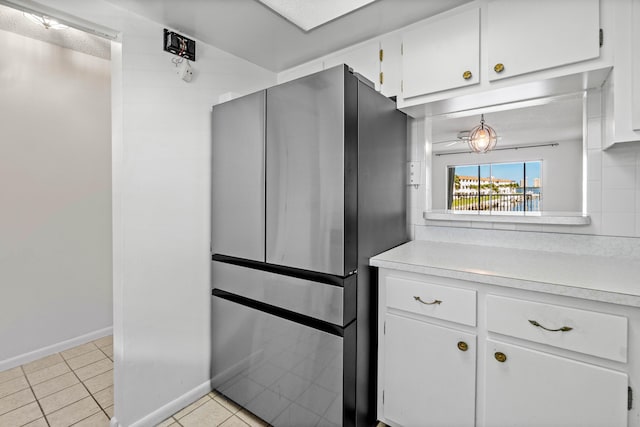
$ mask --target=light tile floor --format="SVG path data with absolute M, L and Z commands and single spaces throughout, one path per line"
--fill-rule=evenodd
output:
M 108 336 L 23 365 L 15 368 L 0 372 L 0 427 L 65 427 L 69 426 L 88 427 L 107 427 L 113 414 L 113 337 Z M 179 411 L 159 425 L 163 427 L 173 426 L 240 427 L 263 427 L 269 425 L 249 412 L 215 392 L 211 392 Z
M 89 426 L 94 427 L 108 426 L 113 412 L 113 352 L 112 337 L 108 336 L 43 358 L 5 371 L 0 372 L 0 427 L 16 427 L 20 426 L 43 427 Z
M 268 426 L 268 424 L 251 413 L 220 395 L 215 392 L 211 392 L 175 414 L 163 422 L 157 427 L 173 427 L 182 426 L 186 427 L 199 426 L 242 427 L 261 427 Z

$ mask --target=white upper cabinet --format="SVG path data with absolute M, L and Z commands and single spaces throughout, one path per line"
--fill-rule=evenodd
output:
M 476 8 L 428 22 L 403 34 L 403 54 L 402 58 L 403 80 L 403 97 L 408 98 L 419 95 L 441 91 L 479 83 L 480 79 L 479 65 L 480 61 L 480 10 Z
M 547 0 L 541 1 L 519 0 L 493 0 L 488 3 L 486 37 L 485 43 L 488 53 L 488 77 L 491 81 L 596 58 L 600 55 L 599 34 L 600 25 L 599 12 L 599 0 Z
M 403 50 L 402 63 L 402 87 L 399 106 L 405 108 L 453 97 L 484 92 L 546 79 L 575 75 L 556 90 L 577 91 L 586 85 L 601 86 L 602 80 L 585 81 L 581 73 L 605 68 L 611 65 L 612 49 L 604 50 L 600 45 L 600 0 L 486 0 L 476 2 L 425 20 L 401 31 Z M 609 15 L 603 14 L 605 27 L 611 25 Z M 605 8 L 612 9 L 608 1 Z M 422 114 L 418 107 L 414 113 Z M 540 92 L 535 98 L 546 95 Z
M 640 141 L 640 27 L 638 23 L 640 19 L 640 0 L 610 0 L 614 6 L 611 20 L 615 23 L 615 31 L 608 31 L 612 34 L 605 33 L 605 45 L 615 45 L 614 66 L 606 81 L 602 86 L 604 127 L 604 136 L 602 140 L 602 148 L 607 149 L 615 144 Z M 603 2 L 604 7 L 608 2 Z

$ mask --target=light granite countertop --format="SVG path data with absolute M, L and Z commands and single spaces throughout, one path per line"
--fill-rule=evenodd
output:
M 399 246 L 371 258 L 370 265 L 383 268 L 413 272 L 501 286 L 632 306 L 640 307 L 640 260 L 632 258 L 569 254 L 565 253 L 452 243 L 415 240 Z

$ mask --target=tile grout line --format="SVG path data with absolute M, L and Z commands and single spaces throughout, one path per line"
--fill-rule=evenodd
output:
M 91 395 L 98 405 L 98 406 L 107 417 L 108 420 L 111 421 L 111 417 L 107 413 L 107 408 L 103 408 L 101 404 L 97 401 L 95 397 L 93 397 L 93 393 L 92 393 L 89 391 L 90 396 Z M 104 358 L 105 357 L 109 360 L 111 360 L 111 369 L 113 372 L 113 359 L 110 358 L 108 354 L 104 352 L 101 347 L 98 347 L 98 345 L 96 345 L 102 354 L 104 354 Z M 114 401 L 114 405 L 109 405 L 115 409 L 115 403 Z M 101 375 L 103 374 L 99 374 L 97 375 Z M 84 383 L 81 384 L 84 385 Z M 114 385 L 110 386 L 113 387 L 113 386 Z M 87 389 L 88 392 L 89 389 Z M 91 378 L 93 378 L 92 376 Z M 88 377 L 87 379 L 89 379 Z M 107 388 L 109 388 L 108 386 Z M 101 389 L 100 391 L 102 391 Z M 85 387 L 86 389 L 86 386 Z
M 110 422 L 111 418 L 107 412 L 106 413 L 106 408 L 103 408 L 97 400 L 96 401 L 104 414 L 105 414 Z M 96 345 L 102 354 L 104 354 L 107 359 L 111 361 L 112 365 L 114 363 L 112 359 L 104 352 L 102 348 L 101 348 Z M 115 405 L 114 404 L 109 406 L 114 406 L 114 410 L 115 409 Z M 93 396 L 93 395 L 90 391 L 89 393 Z M 112 367 L 112 372 L 113 370 L 113 365 Z M 114 385 L 111 386 L 114 387 Z
M 103 408 L 98 401 L 94 398 L 98 404 L 98 405 L 109 421 L 112 419 L 106 411 L 106 408 Z M 112 365 L 113 365 L 113 360 L 105 353 L 101 347 L 98 347 L 97 345 L 95 346 L 99 348 L 98 349 L 107 359 L 111 361 Z M 93 394 L 90 392 L 89 392 L 92 396 L 93 398 Z M 115 406 L 114 405 L 109 405 L 114 407 L 115 410 Z M 112 372 L 113 370 L 113 366 L 112 367 Z
M 232 415 L 223 421 L 223 423 L 227 421 L 232 418 L 238 418 L 241 422 L 249 427 L 252 425 L 237 415 L 241 412 L 244 411 L 250 414 L 254 414 L 249 411 L 246 407 L 238 404 L 234 401 L 228 398 L 223 394 L 216 391 L 212 389 L 212 392 L 208 393 L 211 399 L 218 403 L 224 408 L 231 412 L 231 411 L 218 400 L 215 397 L 219 397 L 226 401 L 230 402 L 235 405 L 239 408 L 236 412 L 232 412 Z M 272 427 L 272 425 L 267 422 L 266 427 Z M 212 397 L 211 394 L 215 391 L 216 395 Z M 286 410 L 285 407 L 278 415 Z M 293 402 L 286 406 L 289 407 Z
M 0 418 L 1 417 L 9 413 L 28 405 L 29 404 L 34 402 L 29 402 L 27 403 L 22 405 L 8 411 L 0 414 Z M 23 389 L 2 397 L 1 399 L 0 397 L 0 401 L 4 399 L 24 391 L 24 390 L 31 389 L 31 386 L 27 388 Z
M 81 381 L 89 393 L 94 399 L 98 405 L 98 406 L 105 415 L 110 422 L 111 418 L 107 412 L 106 413 L 106 408 L 103 408 L 99 402 L 95 398 L 92 392 L 88 390 L 89 389 L 85 386 L 83 381 Z M 96 344 L 94 344 L 98 349 L 107 359 L 111 361 L 112 367 L 112 372 L 113 370 L 113 361 L 103 350 L 103 349 Z M 113 406 L 115 405 L 111 405 L 109 406 Z M 103 389 L 104 390 L 99 390 L 101 391 L 105 390 Z M 75 370 L 74 373 L 75 375 Z M 100 375 L 102 374 L 97 374 Z M 89 379 L 91 378 L 86 378 Z
M 109 359 L 113 364 L 114 360 L 113 362 L 112 356 L 111 358 L 107 353 L 106 355 L 105 351 L 101 348 L 98 349 L 104 354 L 107 359 Z
M 76 424 L 85 420 L 90 417 L 95 415 L 101 412 L 110 420 L 105 408 L 102 407 L 93 394 L 79 377 L 73 368 L 69 365 L 68 360 L 61 352 L 58 352 L 48 356 L 47 357 L 58 355 L 62 361 L 56 364 L 64 363 L 70 371 L 45 380 L 38 384 L 44 383 L 48 381 L 54 380 L 71 372 L 78 381 L 97 405 L 100 410 L 93 414 L 78 421 Z M 27 383 L 28 387 L 6 396 L 7 397 L 28 389 L 32 394 L 34 400 L 11 410 L 6 413 L 8 413 L 26 406 L 34 402 L 39 406 L 41 416 L 35 420 L 29 421 L 29 423 L 37 420 L 41 418 L 45 421 L 46 425 L 50 427 L 50 423 L 40 402 L 41 399 L 35 394 L 34 386 L 28 376 L 24 368 L 25 364 L 18 366 L 21 374 Z M 113 360 L 106 354 L 104 350 L 92 341 L 84 344 L 93 343 L 95 349 L 99 350 L 106 358 L 102 360 L 109 360 L 113 365 Z M 41 397 L 45 398 L 68 389 L 77 385 L 78 384 L 73 384 L 62 389 Z M 42 370 L 51 368 L 51 366 L 47 366 L 29 373 L 32 374 Z M 69 358 L 70 359 L 82 356 L 94 350 L 90 350 L 86 352 Z M 57 409 L 54 413 L 71 405 L 76 402 L 70 404 Z M 18 377 L 7 380 L 2 382 L 11 381 L 20 377 L 19 375 Z M 180 426 L 181 424 L 173 416 L 172 417 Z M 88 380 L 103 373 L 92 376 L 92 377 L 86 379 Z M 109 387 L 98 391 L 99 392 L 107 389 Z M 90 364 L 84 366 L 89 366 Z M 78 367 L 79 369 L 83 367 Z
M 224 405 L 218 400 L 208 394 L 207 394 L 211 399 L 232 414 L 231 415 L 231 416 L 223 420 L 222 424 L 232 418 L 235 417 L 237 412 L 238 412 L 244 407 L 237 405 L 240 409 L 235 412 L 235 413 L 233 412 Z M 225 400 L 230 402 L 232 401 L 225 398 Z M 234 403 L 235 405 L 235 401 L 231 403 Z
M 0 381 L 0 386 L 5 383 L 8 382 L 15 380 L 16 379 L 20 377 L 13 377 L 15 378 L 11 378 Z M 17 368 L 21 368 L 22 365 L 19 365 L 12 368 L 7 369 L 3 371 L 0 371 L 0 373 L 8 372 L 9 371 Z M 23 372 L 22 368 L 21 371 L 22 372 Z M 23 374 L 24 376 L 24 373 Z
M 84 383 L 78 376 L 74 370 L 68 365 L 67 361 L 63 358 L 64 360 L 67 365 L 73 374 L 78 380 L 89 394 L 89 395 L 94 401 L 98 407 L 99 411 L 86 417 L 85 418 L 80 420 L 73 424 L 76 424 L 87 419 L 88 418 L 95 415 L 95 414 L 100 412 L 104 413 L 106 417 L 110 420 L 110 418 L 106 412 L 102 407 L 93 394 Z M 64 409 L 62 408 L 61 408 L 57 410 Z M 65 406 L 66 407 L 70 405 Z
M 27 376 L 25 371 L 23 367 L 25 365 L 20 365 L 21 370 L 26 380 L 30 390 L 33 395 L 42 415 L 42 417 L 45 421 L 46 425 L 50 427 L 50 425 L 38 398 L 35 393 L 32 386 L 31 382 Z M 31 420 L 33 421 L 28 421 L 31 422 L 36 420 Z M 25 406 L 27 405 L 22 405 Z
M 75 371 L 76 369 L 80 369 L 87 366 L 91 365 L 100 361 L 101 360 L 96 360 L 98 361 L 91 362 L 85 365 L 79 366 L 77 368 L 73 368 L 67 363 L 67 364 L 71 370 Z M 100 348 L 96 346 L 96 350 L 97 350 L 105 356 L 105 358 L 110 359 Z M 78 356 L 73 357 L 68 359 L 75 359 L 75 358 L 83 356 L 95 350 L 91 350 L 90 352 L 84 353 Z M 65 362 L 67 362 L 66 358 L 62 357 Z
M 211 400 L 214 400 L 207 394 L 203 396 L 184 408 L 181 409 L 175 412 L 171 417 L 172 418 L 181 426 L 183 425 L 179 422 L 179 420 L 175 415 L 185 409 L 185 408 L 202 399 L 202 397 L 207 397 Z M 205 404 L 207 403 L 205 402 L 180 417 L 183 418 L 190 414 Z
M 86 420 L 91 417 L 95 416 L 100 413 L 103 413 L 109 421 L 110 419 L 109 415 L 97 400 L 94 394 L 88 388 L 83 380 L 82 381 L 76 372 L 70 365 L 67 359 L 60 353 L 53 353 L 59 355 L 63 362 L 68 367 L 69 371 L 55 377 L 49 379 L 45 381 L 53 380 L 69 373 L 70 371 L 73 375 L 87 392 L 88 394 L 97 405 L 100 410 L 80 420 L 76 421 L 73 425 L 77 424 Z M 222 400 L 227 400 L 225 396 L 221 394 L 212 397 L 211 392 L 201 397 L 208 397 L 207 401 L 201 405 L 186 413 L 181 417 L 183 418 L 191 414 L 209 401 L 212 400 L 220 405 L 231 413 L 230 417 L 225 418 L 222 423 L 226 422 L 233 418 L 238 420 L 244 425 L 250 425 L 236 414 L 240 413 L 245 408 L 240 406 L 238 411 L 234 412 L 221 403 L 222 402 L 216 399 L 219 395 Z M 24 365 L 19 365 L 20 372 L 27 382 L 28 388 L 32 394 L 40 410 L 41 416 L 35 420 L 29 422 L 37 421 L 41 418 L 43 418 L 47 426 L 50 427 L 51 425 L 41 405 L 40 400 L 36 395 L 31 382 L 27 376 Z M 95 348 L 99 350 L 105 357 L 113 363 L 113 359 L 100 347 L 92 341 L 89 343 L 93 343 Z M 183 425 L 177 417 L 174 414 L 169 417 L 177 426 L 183 427 Z M 53 393 L 51 393 L 42 397 L 44 398 L 76 386 L 77 383 L 66 387 Z M 70 406 L 78 401 L 54 410 L 52 414 Z M 101 373 L 85 379 L 87 380 L 103 374 Z M 30 402 L 13 410 L 18 409 L 30 404 L 34 402 Z M 110 387 L 107 387 L 97 392 L 101 392 L 108 389 Z M 45 369 L 49 369 L 46 367 L 38 370 Z M 16 391 L 18 393 L 23 390 Z M 78 357 L 83 355 L 73 356 Z M 80 370 L 82 367 L 78 367 Z M 86 397 L 82 398 L 86 400 Z M 101 361 L 96 361 L 96 363 Z

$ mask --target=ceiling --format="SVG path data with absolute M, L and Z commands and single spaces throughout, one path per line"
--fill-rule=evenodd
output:
M 106 0 L 112 3 L 180 32 L 226 51 L 272 71 L 279 72 L 310 60 L 402 27 L 471 1 L 467 0 L 378 0 L 352 12 L 309 31 L 305 32 L 256 0 Z
M 583 128 L 583 101 L 581 94 L 546 99 L 539 105 L 522 108 L 516 108 L 494 112 L 484 113 L 485 123 L 494 128 L 499 138 L 498 147 L 508 147 L 555 142 L 582 140 Z M 467 143 L 461 142 L 456 143 L 458 132 L 470 130 L 480 123 L 480 113 L 463 117 L 449 118 L 434 118 L 432 130 L 433 152 L 468 151 Z
M 72 28 L 67 28 L 63 30 L 47 29 L 43 26 L 28 19 L 23 12 L 0 4 L 0 30 L 4 30 L 49 43 L 105 59 L 110 59 L 111 46 L 109 41 L 103 38 Z

